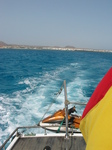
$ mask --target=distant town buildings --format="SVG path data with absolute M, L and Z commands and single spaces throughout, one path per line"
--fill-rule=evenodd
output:
M 56 50 L 71 51 L 86 51 L 101 52 L 112 52 L 112 50 L 98 49 L 83 48 L 78 48 L 71 46 L 62 47 L 56 46 L 35 46 L 23 45 L 19 45 L 7 44 L 1 41 L 0 42 L 0 49 L 23 49 L 38 50 Z

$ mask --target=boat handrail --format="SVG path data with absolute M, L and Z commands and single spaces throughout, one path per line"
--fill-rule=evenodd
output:
M 21 129 L 25 129 L 38 128 L 44 129 L 45 133 L 44 131 L 44 135 L 47 135 L 46 131 L 47 130 L 43 128 L 45 127 L 49 127 L 50 126 L 46 125 L 42 128 L 42 127 L 38 125 L 33 125 L 35 126 L 21 126 L 16 128 L 5 141 L 2 145 L 1 147 L 0 145 L 0 150 L 5 149 L 5 145 L 9 142 L 8 141 L 14 136 L 15 132 L 17 136 L 21 134 L 18 134 L 18 130 Z M 59 125 L 51 125 L 51 127 L 59 127 Z M 63 128 L 63 125 L 62 126 Z M 79 133 L 80 133 L 80 132 L 79 131 Z M 73 134 L 73 133 L 72 132 L 72 134 Z
M 4 148 L 7 143 L 13 136 L 17 131 L 18 134 L 18 130 L 21 129 L 26 129 L 30 128 L 28 129 L 33 128 L 37 128 L 41 127 L 36 125 L 34 126 L 21 126 L 16 128 L 11 134 L 5 141 L 0 148 L 0 150 L 2 150 L 2 148 Z
M 12 133 L 6 140 L 2 145 L 0 148 L 0 150 L 2 150 L 2 148 L 4 148 L 7 143 L 15 133 L 17 130 L 18 132 L 18 128 L 20 127 L 17 127 Z
M 87 103 L 75 102 L 73 102 L 69 101 L 70 104 L 81 105 L 87 105 Z

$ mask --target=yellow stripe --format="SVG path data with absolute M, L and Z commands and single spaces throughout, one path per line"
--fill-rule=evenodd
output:
M 86 150 L 112 150 L 112 87 L 110 87 L 110 88 L 102 100 L 100 100 L 100 102 L 90 110 L 86 116 L 82 119 L 80 125 L 80 129 L 83 135 L 87 145 Z

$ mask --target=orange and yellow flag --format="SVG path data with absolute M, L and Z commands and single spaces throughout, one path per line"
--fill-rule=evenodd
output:
M 83 113 L 81 122 L 80 123 L 80 129 L 82 133 L 86 143 L 86 150 L 112 150 L 112 68 L 110 68 L 110 69 L 103 78 L 100 82 L 96 88 L 87 104 Z

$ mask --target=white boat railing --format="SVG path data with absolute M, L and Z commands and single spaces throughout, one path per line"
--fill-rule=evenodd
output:
M 9 140 L 13 137 L 14 137 L 15 133 L 17 137 L 19 135 L 18 132 L 19 134 L 18 130 L 21 129 L 34 128 L 38 128 L 40 126 L 35 125 L 37 126 L 29 126 L 17 127 L 6 140 L 2 145 L 0 148 L 0 150 L 3 150 L 1 149 L 5 150 L 5 147 Z
M 69 103 L 69 104 L 82 105 L 86 106 L 87 104 L 87 103 L 75 102 L 68 101 Z
M 45 125 L 47 126 L 44 126 L 43 128 L 41 126 L 37 125 L 33 125 L 35 126 L 25 126 L 17 127 L 10 135 L 2 145 L 0 148 L 0 150 L 5 150 L 5 148 L 8 143 L 9 146 L 10 142 L 9 145 L 8 142 L 12 139 L 14 139 L 12 138 L 16 136 L 17 137 L 21 136 L 22 133 L 18 131 L 21 129 L 24 129 L 22 130 L 26 129 L 30 129 L 37 128 L 35 129 L 40 128 L 42 129 L 44 130 L 44 136 L 47 135 L 50 135 L 48 134 L 47 134 L 46 129 L 47 128 L 44 128 L 44 127 L 48 127 L 50 126 Z M 59 125 L 54 125 L 51 127 L 59 127 Z M 74 133 L 72 128 L 72 130 L 71 135 L 75 134 Z M 77 132 L 75 133 L 82 133 L 79 131 Z M 62 127 L 66 127 L 64 126 L 62 125 Z M 60 133 L 56 133 L 57 135 Z M 65 136 L 66 138 L 66 134 L 65 132 Z M 35 136 L 37 135 L 32 135 Z M 26 135 L 27 137 L 27 134 Z

